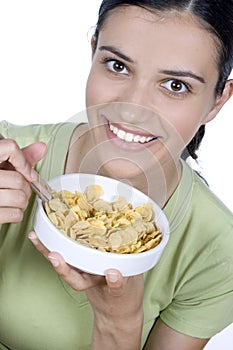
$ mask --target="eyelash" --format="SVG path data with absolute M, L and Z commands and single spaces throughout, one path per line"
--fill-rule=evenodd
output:
M 168 93 L 174 95 L 178 97 L 180 97 L 191 92 L 192 91 L 191 86 L 187 83 L 183 81 L 176 78 L 169 78 L 160 85 L 164 88 L 165 88 Z M 164 86 L 166 84 L 170 82 L 170 83 L 174 82 L 182 85 L 182 89 L 183 88 L 185 87 L 186 91 L 182 92 L 177 92 L 170 90 Z
M 128 73 L 128 69 L 126 65 L 121 61 L 117 59 L 110 57 L 103 57 L 100 62 L 102 64 L 104 64 L 109 72 L 115 75 L 127 75 Z M 124 67 L 127 71 L 127 73 L 124 73 L 115 71 L 109 67 L 110 62 L 111 63 L 113 64 L 118 63 Z
M 183 81 L 176 78 L 170 78 L 166 80 L 160 85 L 167 90 L 165 91 L 169 94 L 176 97 L 181 97 L 191 92 L 192 90 L 191 86 L 186 82 Z M 125 64 L 121 61 L 117 59 L 110 57 L 103 57 L 100 62 L 100 63 L 105 65 L 109 73 L 113 74 L 114 75 L 125 75 L 129 74 L 129 70 Z M 164 84 L 171 82 L 175 82 L 179 84 L 182 84 L 183 87 L 185 87 L 186 91 L 182 92 L 177 92 L 167 89 L 169 88 L 164 87 Z M 124 71 L 126 68 L 127 72 L 128 73 L 116 72 L 112 67 L 112 70 L 109 66 L 110 62 L 111 63 L 113 64 L 118 63 L 124 67 Z

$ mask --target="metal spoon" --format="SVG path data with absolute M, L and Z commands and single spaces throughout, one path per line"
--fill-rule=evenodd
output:
M 53 199 L 52 190 L 48 183 L 37 173 L 38 177 L 39 178 L 35 181 L 31 182 L 30 183 L 32 189 L 38 196 L 42 201 L 47 201 Z
M 42 201 L 47 201 L 53 198 L 52 191 L 52 190 L 48 183 L 36 172 L 37 176 L 37 178 L 35 181 L 31 182 L 29 182 L 32 189 L 38 196 Z M 7 160 L 6 161 L 0 162 L 0 169 L 9 170 L 15 170 L 14 166 Z M 0 136 L 0 140 L 4 139 L 3 135 L 1 133 Z

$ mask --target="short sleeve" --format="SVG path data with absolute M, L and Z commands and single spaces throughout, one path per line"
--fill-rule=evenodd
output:
M 207 246 L 202 250 L 196 258 L 195 266 L 187 268 L 185 280 L 181 278 L 176 292 L 172 301 L 160 315 L 162 321 L 170 327 L 182 333 L 192 336 L 202 338 L 210 338 L 233 322 L 233 256 L 232 252 L 233 244 L 233 228 L 232 226 L 222 240 L 221 233 Z

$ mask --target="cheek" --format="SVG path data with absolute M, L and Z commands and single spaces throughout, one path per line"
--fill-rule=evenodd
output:
M 92 69 L 87 80 L 86 89 L 86 103 L 87 107 L 90 107 L 99 104 L 103 104 L 109 101 L 109 93 L 111 93 L 111 89 L 107 88 L 107 84 L 98 72 L 97 72 L 93 69 Z
M 95 86 L 92 75 L 90 72 L 88 79 L 87 78 L 86 91 L 86 106 L 89 107 L 94 105 L 95 103 Z
M 184 123 L 180 123 L 176 126 L 177 130 L 178 135 L 179 134 L 185 145 L 189 143 L 196 133 L 196 132 L 199 128 L 199 126 L 197 127 L 196 123 L 194 127 L 194 125 L 190 125 L 190 124 L 186 122 Z
M 202 118 L 198 118 L 194 115 L 190 114 L 187 115 L 189 116 L 185 118 L 181 118 L 177 119 L 172 122 L 173 127 L 175 130 L 177 135 L 183 142 L 186 145 L 190 142 L 195 135 L 198 130 L 203 123 L 202 121 L 203 119 Z
M 191 103 L 186 103 L 179 107 L 175 106 L 173 108 L 169 108 L 169 113 L 166 113 L 168 118 L 166 118 L 178 136 L 182 139 L 185 144 L 188 144 L 195 135 L 201 125 L 205 124 L 206 117 L 210 111 L 212 107 L 213 103 L 212 99 L 205 95 L 205 98 L 200 98 L 192 100 Z

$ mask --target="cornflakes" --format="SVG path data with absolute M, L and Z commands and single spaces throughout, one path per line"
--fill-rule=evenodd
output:
M 126 254 L 143 252 L 157 246 L 161 241 L 162 237 L 162 233 L 156 225 L 154 219 L 154 213 L 152 204 L 148 203 L 134 208 L 128 203 L 124 197 L 116 197 L 113 202 L 108 202 L 100 198 L 103 192 L 100 185 L 91 185 L 86 188 L 85 194 L 77 191 L 73 193 L 69 191 L 65 190 L 53 193 L 54 198 L 44 203 L 45 212 L 52 223 L 65 234 L 78 242 L 101 251 Z

